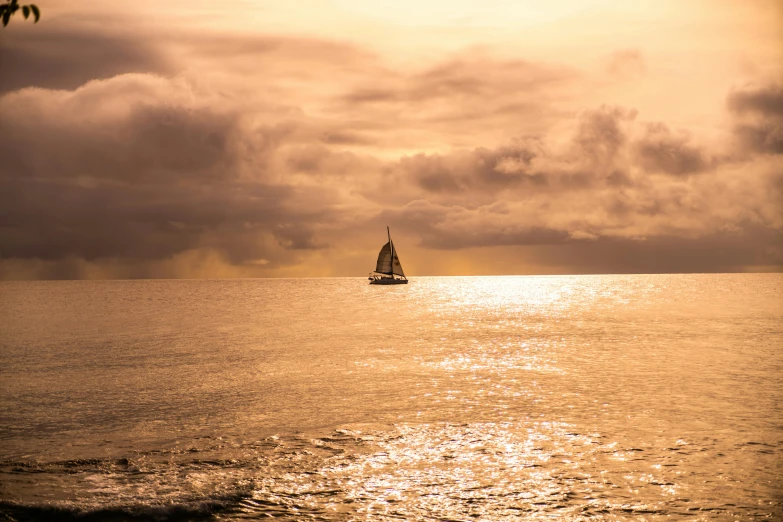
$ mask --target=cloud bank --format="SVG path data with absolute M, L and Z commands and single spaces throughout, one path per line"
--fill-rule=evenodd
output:
M 411 274 L 470 273 L 580 273 L 780 270 L 783 265 L 783 94 L 780 83 L 771 80 L 729 87 L 716 111 L 728 122 L 723 133 L 663 120 L 623 103 L 588 104 L 578 93 L 596 85 L 587 68 L 497 55 L 469 49 L 414 67 L 400 65 L 353 42 L 289 36 L 156 34 L 141 46 L 133 38 L 91 27 L 66 25 L 16 33 L 2 51 L 4 74 L 0 92 L 0 278 L 293 276 L 298 275 L 361 275 L 371 267 L 386 224 L 393 226 L 407 270 Z M 613 82 L 644 82 L 651 68 L 641 52 L 620 49 L 606 56 Z

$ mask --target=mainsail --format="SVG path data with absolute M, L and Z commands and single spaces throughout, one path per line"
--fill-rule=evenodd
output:
M 400 262 L 391 240 L 384 245 L 379 253 L 377 262 L 375 272 L 388 275 L 396 275 L 405 276 Z

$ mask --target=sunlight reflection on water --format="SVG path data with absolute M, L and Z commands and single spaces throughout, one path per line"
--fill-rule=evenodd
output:
M 406 519 L 559 519 L 782 518 L 780 407 L 783 402 L 781 332 L 783 278 L 773 275 L 707 275 L 701 276 L 632 276 L 413 278 L 405 288 L 374 288 L 362 280 L 141 281 L 4 285 L 0 358 L 0 513 L 20 519 L 52 505 L 68 514 L 147 513 L 149 518 L 175 516 L 237 518 Z
M 639 514 L 663 512 L 671 509 L 670 503 L 677 493 L 677 487 L 666 480 L 664 471 L 630 472 L 599 434 L 575 434 L 570 426 L 561 423 L 541 422 L 522 426 L 510 423 L 493 424 L 401 426 L 394 435 L 375 436 L 376 451 L 362 455 L 334 456 L 330 466 L 317 470 L 309 488 L 296 490 L 297 506 L 312 510 L 324 507 L 321 498 L 324 491 L 337 491 L 355 507 L 355 513 L 377 516 L 416 518 L 444 518 L 483 517 L 493 519 L 512 519 L 522 514 L 550 516 L 554 513 L 564 516 L 594 516 L 618 511 Z M 287 493 L 277 494 L 269 488 L 257 489 L 253 497 L 282 504 L 290 497 L 291 487 L 275 482 L 268 484 Z M 644 489 L 645 502 L 629 501 L 632 495 L 639 495 L 639 488 Z M 361 432 L 346 430 L 341 434 L 356 436 Z M 299 477 L 289 475 L 288 479 L 298 483 Z M 341 500 L 330 508 L 340 509 Z M 595 469 L 595 460 L 603 465 Z M 583 462 L 592 462 L 586 470 Z

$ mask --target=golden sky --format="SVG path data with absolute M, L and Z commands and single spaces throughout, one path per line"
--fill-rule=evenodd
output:
M 35 25 L 17 16 L 0 37 L 0 279 L 170 277 L 361 276 L 371 270 L 389 225 L 408 275 L 739 271 L 782 270 L 783 259 L 783 9 L 777 1 L 503 1 L 355 0 L 89 1 L 39 1 L 43 19 Z

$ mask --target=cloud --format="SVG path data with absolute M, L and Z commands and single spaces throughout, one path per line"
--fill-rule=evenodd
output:
M 335 97 L 329 107 L 331 113 L 356 122 L 370 123 L 378 131 L 394 136 L 394 145 L 403 148 L 429 148 L 442 145 L 462 146 L 502 130 L 509 135 L 529 135 L 541 131 L 550 120 L 557 117 L 553 102 L 559 97 L 568 96 L 578 82 L 579 75 L 576 70 L 563 66 L 520 60 L 502 60 L 467 51 L 433 66 L 404 71 L 377 67 L 364 77 L 348 78 L 342 93 Z
M 783 154 L 783 86 L 774 83 L 766 85 L 745 88 L 736 90 L 729 95 L 727 105 L 738 120 L 734 126 L 734 132 L 739 142 L 744 149 L 749 151 L 776 154 Z
M 689 135 L 681 133 L 675 135 L 665 123 L 657 122 L 646 125 L 645 134 L 634 143 L 635 158 L 644 169 L 651 172 L 660 172 L 680 176 L 704 171 L 710 164 L 704 151 L 698 147 L 691 144 Z
M 674 132 L 664 123 L 636 123 L 637 111 L 617 107 L 602 106 L 594 110 L 583 111 L 573 123 L 570 140 L 560 148 L 541 137 L 514 140 L 511 144 L 492 148 L 481 147 L 468 151 L 458 151 L 447 154 L 420 154 L 402 158 L 395 169 L 402 181 L 414 184 L 434 196 L 468 194 L 479 203 L 482 194 L 494 197 L 503 190 L 516 190 L 529 194 L 584 190 L 594 187 L 626 187 L 643 182 L 642 177 L 646 173 L 680 176 L 701 172 L 714 165 L 703 149 L 690 143 L 690 136 L 683 132 Z
M 581 118 L 577 133 L 574 137 L 574 143 L 579 149 L 578 153 L 584 154 L 594 169 L 604 171 L 616 161 L 618 155 L 627 141 L 627 135 L 626 124 L 634 120 L 636 116 L 636 110 L 628 110 L 621 107 L 612 107 L 602 106 L 599 110 L 585 112 Z
M 42 23 L 33 28 L 9 26 L 7 36 L 0 47 L 0 63 L 3 73 L 0 77 L 0 93 L 32 86 L 54 89 L 74 89 L 91 80 L 108 78 L 125 73 L 146 73 L 169 74 L 175 71 L 175 67 L 162 50 L 145 35 L 128 29 L 115 21 L 104 21 L 100 24 L 80 22 L 61 18 L 54 24 Z
M 782 227 L 780 161 L 762 156 L 737 158 L 721 157 L 692 142 L 691 135 L 660 122 L 637 121 L 640 117 L 634 110 L 605 106 L 581 113 L 571 124 L 570 139 L 560 144 L 546 136 L 492 148 L 483 147 L 444 154 L 421 154 L 405 157 L 391 166 L 384 184 L 418 188 L 418 192 L 409 189 L 409 202 L 383 212 L 378 222 L 393 221 L 417 232 L 422 248 L 453 250 L 512 245 L 521 247 L 563 245 L 560 252 L 580 250 L 577 244 L 596 243 L 583 251 L 629 252 L 623 271 L 629 271 L 635 259 L 648 272 L 655 262 L 643 262 L 631 252 L 652 251 L 636 244 L 642 238 L 646 245 L 701 245 L 705 248 L 723 244 L 727 250 L 742 244 L 749 252 L 734 259 L 757 262 L 762 257 L 769 266 L 778 263 L 778 255 L 766 254 L 765 240 L 778 238 Z M 660 267 L 681 266 L 684 271 L 693 268 L 682 255 L 677 262 L 659 262 Z M 712 265 L 705 256 L 697 256 L 705 268 Z M 725 256 L 721 263 L 734 263 Z
M 236 106 L 220 102 L 182 80 L 171 80 L 145 75 L 126 75 L 89 83 L 74 91 L 27 89 L 0 97 L 0 135 L 8 137 L 0 143 L 0 155 L 8 159 L 0 168 L 0 242 L 3 258 L 34 258 L 46 261 L 77 259 L 92 261 L 99 259 L 160 260 L 194 249 L 211 249 L 237 264 L 264 259 L 269 267 L 294 261 L 295 251 L 320 247 L 313 237 L 312 224 L 327 220 L 334 203 L 333 192 L 301 184 L 282 184 L 276 157 L 283 141 L 296 134 L 296 126 L 267 113 L 271 122 L 248 121 Z
M 474 189 L 481 192 L 493 192 L 522 183 L 547 183 L 541 175 L 530 172 L 530 163 L 537 154 L 534 144 L 519 143 L 491 150 L 486 148 L 478 148 L 468 153 L 455 153 L 447 155 L 433 155 L 419 154 L 415 156 L 401 158 L 398 167 L 403 177 L 419 186 L 426 191 L 436 193 L 460 193 Z
M 762 116 L 778 118 L 783 117 L 783 87 L 777 84 L 770 84 L 756 87 L 751 87 L 734 91 L 728 97 L 727 104 L 730 109 L 736 113 L 755 112 Z
M 6 95 L 2 103 L 4 118 L 0 125 L 0 133 L 7 137 L 0 146 L 8 161 L 3 168 L 8 174 L 51 178 L 114 179 L 121 184 L 143 181 L 164 181 L 171 173 L 186 172 L 190 180 L 206 178 L 226 178 L 236 171 L 230 163 L 235 157 L 231 150 L 235 145 L 233 138 L 237 132 L 238 114 L 186 101 L 191 93 L 186 85 L 147 75 L 127 75 L 103 82 L 95 81 L 73 92 L 29 89 Z
M 442 259 L 481 258 L 487 272 L 532 262 L 570 272 L 619 272 L 740 270 L 745 266 L 781 266 L 780 232 L 783 228 L 779 87 L 767 84 L 733 91 L 725 101 L 733 132 L 730 141 L 707 141 L 697 126 L 683 128 L 659 117 L 617 104 L 578 105 L 573 93 L 590 85 L 578 70 L 555 64 L 504 58 L 470 50 L 413 66 L 396 66 L 356 44 L 301 37 L 216 33 L 205 39 L 182 28 L 126 51 L 127 37 L 97 28 L 77 31 L 66 25 L 60 33 L 45 32 L 19 40 L 17 59 L 45 65 L 45 51 L 68 39 L 73 53 L 95 58 L 88 68 L 33 70 L 14 63 L 8 90 L 25 85 L 50 86 L 9 91 L 0 100 L 0 277 L 185 277 L 326 274 L 349 275 L 375 255 L 377 230 L 391 224 L 407 254 L 424 265 L 434 252 Z M 614 56 L 616 74 L 644 67 L 642 54 L 631 50 Z M 501 263 L 485 253 L 496 251 L 511 259 Z M 89 47 L 105 45 L 108 53 L 90 55 Z
M 422 105 L 444 98 L 451 99 L 457 98 L 464 99 L 478 98 L 488 102 L 492 96 L 514 96 L 538 92 L 547 87 L 555 87 L 574 78 L 575 72 L 565 68 L 519 60 L 500 61 L 485 57 L 467 55 L 463 57 L 445 62 L 418 72 L 406 74 L 389 71 L 381 83 L 385 87 L 370 86 L 360 87 L 345 94 L 342 100 L 351 105 L 407 102 Z

